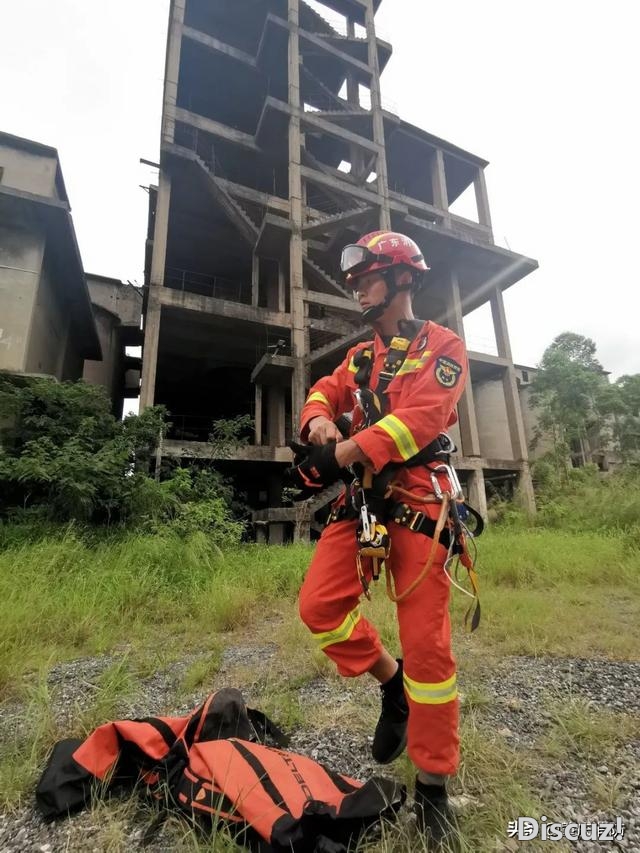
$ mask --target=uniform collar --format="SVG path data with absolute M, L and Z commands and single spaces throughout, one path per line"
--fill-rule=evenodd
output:
M 407 337 L 411 335 L 410 340 L 418 344 L 422 338 L 428 335 L 430 321 L 424 321 L 421 328 L 413 335 L 412 332 L 408 332 Z M 374 357 L 384 353 L 388 350 L 388 346 L 384 341 L 380 335 L 376 332 L 374 340 Z M 416 347 L 412 347 L 409 351 L 410 352 L 414 351 Z M 399 336 L 402 336 L 402 332 L 399 332 Z

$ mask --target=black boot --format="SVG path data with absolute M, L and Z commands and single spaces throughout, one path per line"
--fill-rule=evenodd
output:
M 403 687 L 403 669 L 402 660 L 398 660 L 399 668 L 395 675 L 387 682 L 380 687 L 381 691 L 382 709 L 375 731 L 372 747 L 373 758 L 380 764 L 388 764 L 399 756 L 405 748 L 407 740 L 407 726 L 409 710 Z
M 425 784 L 416 779 L 414 804 L 418 829 L 425 839 L 428 850 L 439 851 L 455 851 L 458 847 L 458 831 L 456 817 L 444 786 Z

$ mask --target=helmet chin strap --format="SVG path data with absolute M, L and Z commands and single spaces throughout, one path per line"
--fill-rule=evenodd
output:
M 382 302 L 367 308 L 361 313 L 361 320 L 368 324 L 376 321 L 382 317 L 389 307 L 393 299 L 399 291 L 410 290 L 412 286 L 411 284 L 400 286 L 396 285 L 393 274 L 391 270 L 385 270 L 382 274 L 386 284 L 387 290 L 387 294 Z

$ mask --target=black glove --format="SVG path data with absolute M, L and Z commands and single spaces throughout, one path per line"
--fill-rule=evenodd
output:
M 285 470 L 285 480 L 290 486 L 300 489 L 299 494 L 293 499 L 297 501 L 304 500 L 317 494 L 340 478 L 343 473 L 337 462 L 335 456 L 336 442 L 331 442 L 323 446 L 303 445 L 293 442 L 289 445 L 294 451 L 294 466 Z

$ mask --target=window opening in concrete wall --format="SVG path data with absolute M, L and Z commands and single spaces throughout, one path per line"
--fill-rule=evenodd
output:
M 303 108 L 305 112 L 319 112 L 320 110 L 319 108 L 310 104 L 305 102 L 303 105 Z
M 359 102 L 361 107 L 366 110 L 371 110 L 371 90 L 367 87 L 362 84 L 359 84 Z
M 449 207 L 449 211 L 454 214 L 476 223 L 479 221 L 474 185 L 470 184 L 462 193 Z
M 498 352 L 493 323 L 491 308 L 488 301 L 464 317 L 463 322 L 467 349 L 469 350 L 498 356 Z
M 277 311 L 278 309 L 279 264 L 277 260 L 261 256 L 259 266 L 259 306 Z
M 338 170 L 344 172 L 344 173 L 348 173 L 350 172 L 352 167 L 350 162 L 343 160 L 342 160 L 338 166 Z
M 377 173 L 374 171 L 372 171 L 367 178 L 367 183 L 372 183 L 377 180 Z

